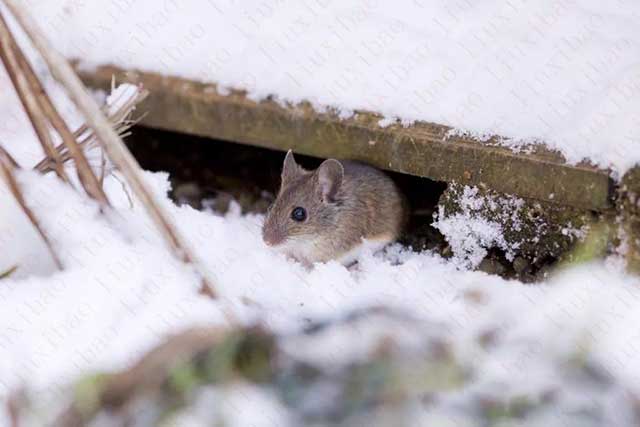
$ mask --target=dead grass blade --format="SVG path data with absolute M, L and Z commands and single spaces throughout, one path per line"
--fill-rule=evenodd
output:
M 2 272 L 0 272 L 0 280 L 10 277 L 11 275 L 17 271 L 18 267 L 17 265 L 14 265 L 7 270 Z
M 46 134 L 45 153 L 54 160 L 56 172 L 68 182 L 62 159 L 51 140 L 51 135 L 46 123 L 50 123 L 59 135 L 74 161 L 79 180 L 88 194 L 102 205 L 109 205 L 108 200 L 100 184 L 82 150 L 78 145 L 75 138 L 51 101 L 32 68 L 13 37 L 0 12 L 0 33 L 3 39 L 7 39 L 3 44 L 3 50 L 8 51 L 9 66 L 14 67 L 12 73 L 22 82 L 23 86 L 20 91 L 31 104 L 37 104 L 38 115 L 44 123 L 44 134 Z M 23 85 L 26 80 L 27 86 Z M 39 132 L 38 136 L 42 138 Z
M 69 181 L 60 158 L 55 149 L 54 145 L 45 114 L 30 89 L 30 84 L 26 76 L 21 70 L 21 62 L 15 41 L 2 14 L 0 12 L 0 57 L 15 88 L 21 102 L 31 122 L 46 155 L 51 159 L 54 169 L 60 178 L 67 182 Z
M 63 266 L 52 245 L 49 239 L 40 225 L 34 214 L 27 205 L 15 176 L 15 163 L 4 148 L 0 146 L 0 173 L 7 186 L 17 202 L 29 220 L 40 235 L 48 249 L 58 269 L 62 270 Z
M 128 130 L 140 120 L 140 118 L 132 119 L 133 112 L 136 106 L 148 96 L 148 91 L 139 86 L 135 94 L 123 100 L 119 99 L 116 100 L 113 107 L 108 105 L 103 106 L 102 110 L 112 125 L 118 135 L 122 137 L 126 136 Z M 97 144 L 97 140 L 92 130 L 85 124 L 74 131 L 73 136 L 78 142 L 78 144 L 85 153 Z M 45 158 L 36 165 L 34 169 L 41 173 L 47 173 L 55 170 L 55 165 L 49 158 Z M 64 143 L 60 143 L 56 148 L 63 162 L 69 161 L 71 156 Z M 123 93 L 121 96 L 127 95 Z
M 184 238 L 171 220 L 167 212 L 157 203 L 153 194 L 143 179 L 141 169 L 137 162 L 106 118 L 93 98 L 88 94 L 86 89 L 66 59 L 54 49 L 27 11 L 25 5 L 14 0 L 5 0 L 4 2 L 47 64 L 54 77 L 59 81 L 84 117 L 88 126 L 92 129 L 98 140 L 111 161 L 127 181 L 131 189 L 143 205 L 169 245 L 172 251 L 177 258 L 188 264 L 192 264 L 201 277 L 201 293 L 213 298 L 217 297 L 211 282 L 207 277 L 207 272 L 200 264 Z
M 13 157 L 10 153 L 5 150 L 3 150 L 4 152 L 4 156 L 7 162 L 11 165 L 13 169 L 21 169 L 21 167 L 19 164 Z M 1 149 L 1 145 L 0 147 Z

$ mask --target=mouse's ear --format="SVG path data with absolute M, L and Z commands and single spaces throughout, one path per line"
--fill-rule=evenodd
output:
M 294 177 L 299 174 L 301 168 L 298 165 L 295 160 L 292 150 L 288 150 L 288 151 L 285 157 L 282 170 L 281 177 L 282 183 Z
M 323 162 L 318 169 L 317 173 L 318 183 L 322 197 L 325 202 L 333 202 L 340 187 L 341 186 L 344 174 L 344 169 L 342 164 L 338 160 L 332 159 L 328 159 Z

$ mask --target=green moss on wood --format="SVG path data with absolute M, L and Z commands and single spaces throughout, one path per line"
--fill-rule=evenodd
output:
M 533 259 L 543 259 L 547 257 L 560 258 L 570 250 L 580 235 L 586 234 L 586 228 L 593 220 L 593 216 L 586 211 L 544 202 L 521 199 L 508 195 L 501 194 L 494 191 L 478 189 L 477 196 L 478 204 L 474 204 L 473 208 L 467 210 L 473 215 L 500 224 L 506 242 L 515 254 L 521 255 Z M 448 216 L 460 212 L 463 201 L 462 195 L 464 191 L 464 185 L 451 184 L 440 198 L 439 204 L 443 209 L 443 215 Z
M 628 270 L 633 273 L 640 274 L 640 165 L 626 173 L 621 182 L 618 194 L 618 209 L 620 221 L 620 234 L 622 249 L 626 258 Z

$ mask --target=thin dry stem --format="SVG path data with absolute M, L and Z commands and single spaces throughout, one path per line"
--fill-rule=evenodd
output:
M 11 275 L 17 271 L 18 267 L 17 265 L 14 265 L 7 270 L 2 272 L 0 272 L 0 280 L 3 279 L 10 277 Z
M 82 149 L 78 145 L 75 138 L 62 118 L 52 103 L 49 97 L 23 53 L 5 24 L 3 29 L 8 33 L 10 52 L 17 59 L 19 68 L 13 72 L 24 76 L 28 84 L 26 97 L 34 99 L 47 122 L 53 127 L 60 137 L 75 163 L 78 177 L 85 191 L 102 205 L 109 205 L 108 200 L 97 178 L 90 167 Z M 47 145 L 47 155 L 55 161 L 56 170 L 65 173 L 62 159 L 51 141 Z M 47 126 L 46 133 L 50 139 L 50 134 Z M 0 12 L 0 21 L 4 22 Z
M 115 111 L 111 111 L 110 107 L 105 105 L 102 110 L 108 117 L 116 132 L 123 138 L 128 135 L 128 130 L 140 120 L 140 118 L 134 119 L 130 119 L 137 104 L 143 101 L 148 95 L 148 91 L 140 88 L 136 95 L 121 105 Z M 85 124 L 84 124 L 74 131 L 73 136 L 78 142 L 78 144 L 85 152 L 94 146 L 96 139 L 91 129 Z M 44 158 L 33 168 L 41 173 L 47 173 L 54 170 L 54 165 L 49 158 Z M 56 148 L 63 162 L 69 161 L 71 157 L 65 145 L 61 143 Z
M 86 89 L 66 59 L 54 49 L 27 11 L 26 7 L 15 0 L 5 0 L 5 3 L 48 65 L 53 75 L 62 85 L 85 118 L 88 126 L 92 128 L 102 147 L 112 162 L 124 176 L 134 193 L 143 205 L 161 232 L 176 257 L 186 263 L 193 264 L 201 278 L 201 293 L 216 298 L 211 282 L 207 277 L 206 270 L 201 266 L 184 238 L 172 222 L 167 213 L 156 201 L 154 195 L 143 179 L 140 167 L 102 112 L 92 97 L 87 93 Z
M 5 150 L 4 149 L 4 154 L 6 161 L 8 161 L 14 169 L 20 169 L 21 167 L 19 164 L 10 153 Z
M 4 148 L 0 146 L 0 173 L 7 186 L 17 202 L 29 220 L 40 235 L 48 249 L 58 269 L 62 270 L 63 266 L 52 245 L 48 237 L 40 225 L 35 215 L 27 205 L 15 176 L 15 171 L 16 169 L 7 152 Z
M 18 47 L 1 12 L 0 13 L 0 57 L 2 60 L 15 89 L 46 155 L 52 160 L 53 168 L 61 179 L 68 182 L 68 178 L 65 171 L 60 157 L 56 151 L 54 145 L 45 114 L 31 90 L 31 85 L 27 76 L 21 70 L 21 61 Z

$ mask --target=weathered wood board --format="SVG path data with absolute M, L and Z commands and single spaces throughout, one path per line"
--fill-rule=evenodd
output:
M 124 71 L 115 67 L 105 66 L 93 71 L 79 71 L 88 87 L 108 89 L 113 76 L 120 82 L 142 83 L 150 91 L 150 95 L 139 110 L 147 113 L 141 123 L 146 126 L 281 150 L 292 149 L 296 152 L 313 156 L 347 158 L 365 161 L 381 168 L 443 181 L 474 185 L 527 198 L 562 204 L 578 208 L 598 211 L 610 207 L 613 185 L 608 173 L 587 165 L 568 166 L 557 153 L 538 148 L 535 153 L 515 153 L 490 141 L 483 143 L 462 136 L 448 136 L 449 127 L 434 124 L 422 123 L 407 127 L 396 125 L 383 128 L 376 124 L 381 117 L 365 112 L 356 113 L 353 118 L 341 119 L 336 114 L 315 112 L 309 105 L 282 106 L 272 101 L 254 102 L 239 92 L 226 95 L 219 94 L 215 86 L 146 72 Z

